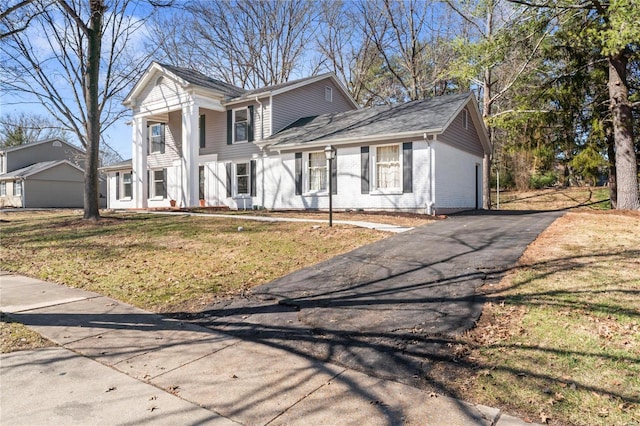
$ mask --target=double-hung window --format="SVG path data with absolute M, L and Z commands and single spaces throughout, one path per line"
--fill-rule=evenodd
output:
M 248 128 L 249 124 L 248 115 L 248 111 L 247 107 L 242 109 L 234 110 L 233 124 L 234 138 L 235 143 L 248 141 Z
M 0 196 L 6 196 L 6 182 L 2 181 L 4 182 L 0 182 Z
M 249 163 L 236 163 L 236 195 L 250 195 L 250 167 Z
M 383 190 L 402 190 L 400 155 L 400 145 L 391 145 L 389 146 L 380 146 L 376 148 L 375 170 L 376 182 L 376 188 Z
M 205 179 L 204 166 L 199 166 L 198 170 L 199 172 L 199 199 L 204 201 L 205 197 Z
M 309 153 L 308 164 L 308 181 L 307 190 L 310 192 L 319 192 L 327 190 L 327 179 L 328 175 L 327 170 L 327 161 L 324 152 L 313 152 Z
M 130 172 L 126 172 L 122 174 L 122 193 L 124 198 L 128 198 L 131 199 L 132 197 L 132 173 Z
M 22 186 L 22 181 L 14 181 L 13 186 L 13 195 L 16 196 L 22 196 L 23 189 Z
M 156 123 L 149 126 L 150 153 L 164 153 L 164 125 L 160 123 Z
M 155 170 L 151 170 L 149 174 L 149 198 L 166 198 L 166 174 L 165 169 L 157 169 Z

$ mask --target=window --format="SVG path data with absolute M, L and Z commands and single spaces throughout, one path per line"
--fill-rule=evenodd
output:
M 127 172 L 122 174 L 122 191 L 124 198 L 132 198 L 132 174 L 131 172 Z
M 312 192 L 319 191 L 327 191 L 327 161 L 324 152 L 315 152 L 309 153 L 308 168 L 308 191 Z
M 244 142 L 248 141 L 248 110 L 245 108 L 238 110 L 234 110 L 234 118 L 233 122 L 234 126 L 234 142 Z
M 199 120 L 199 148 L 205 148 L 206 144 L 205 133 L 205 115 L 200 115 Z
M 465 109 L 463 109 L 462 114 L 462 124 L 463 128 L 468 129 L 468 111 Z
M 158 153 L 164 153 L 164 146 L 165 142 L 164 133 L 164 125 L 161 123 L 158 123 L 150 125 L 149 130 L 149 138 L 151 146 L 149 151 L 152 153 L 160 152 Z
M 4 169 L 5 157 L 2 155 L 0 155 L 0 174 L 1 174 L 5 173 Z
M 236 166 L 236 181 L 237 195 L 250 195 L 250 170 L 249 163 L 237 163 Z
M 160 169 L 156 170 L 151 170 L 149 176 L 149 198 L 166 198 L 166 169 Z
M 391 146 L 381 146 L 376 148 L 375 172 L 377 189 L 402 189 L 401 182 L 400 153 L 399 145 L 393 145 Z
M 23 189 L 22 185 L 22 181 L 14 181 L 13 190 L 13 195 L 16 196 L 22 196 L 22 189 Z
M 332 102 L 332 88 L 330 87 L 325 87 L 325 100 L 328 102 Z
M 199 166 L 199 199 L 204 201 L 205 197 L 205 181 L 204 166 Z
M 6 196 L 6 182 L 2 181 L 4 182 L 0 182 L 0 196 Z

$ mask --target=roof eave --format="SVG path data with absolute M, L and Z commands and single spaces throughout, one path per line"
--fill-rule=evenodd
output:
M 443 131 L 442 127 L 441 128 L 427 129 L 416 131 L 364 136 L 345 138 L 324 139 L 312 142 L 302 142 L 278 144 L 277 142 L 270 144 L 268 140 L 263 141 L 257 144 L 262 148 L 268 147 L 278 151 L 287 151 L 295 149 L 323 147 L 329 145 L 345 145 L 361 143 L 382 142 L 401 139 L 421 140 L 425 140 L 428 135 L 440 135 Z

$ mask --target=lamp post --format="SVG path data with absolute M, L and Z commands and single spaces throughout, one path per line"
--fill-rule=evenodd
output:
M 333 191 L 332 178 L 332 163 L 336 156 L 336 149 L 331 145 L 327 145 L 324 150 L 325 155 L 328 162 L 329 196 L 329 226 L 332 227 L 332 195 Z

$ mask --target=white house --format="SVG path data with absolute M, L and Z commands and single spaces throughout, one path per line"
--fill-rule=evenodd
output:
M 263 207 L 269 209 L 328 209 L 329 178 L 333 188 L 333 204 L 336 209 L 398 210 L 430 213 L 479 208 L 482 204 L 482 163 L 491 148 L 475 99 L 471 94 L 445 96 L 400 105 L 360 109 L 334 75 L 330 73 L 255 90 L 247 91 L 207 77 L 198 72 L 154 62 L 124 101 L 133 111 L 133 141 L 132 160 L 105 168 L 108 178 L 108 207 L 116 208 L 192 207 L 200 204 L 238 209 Z M 330 171 L 323 151 L 330 144 L 337 154 Z

